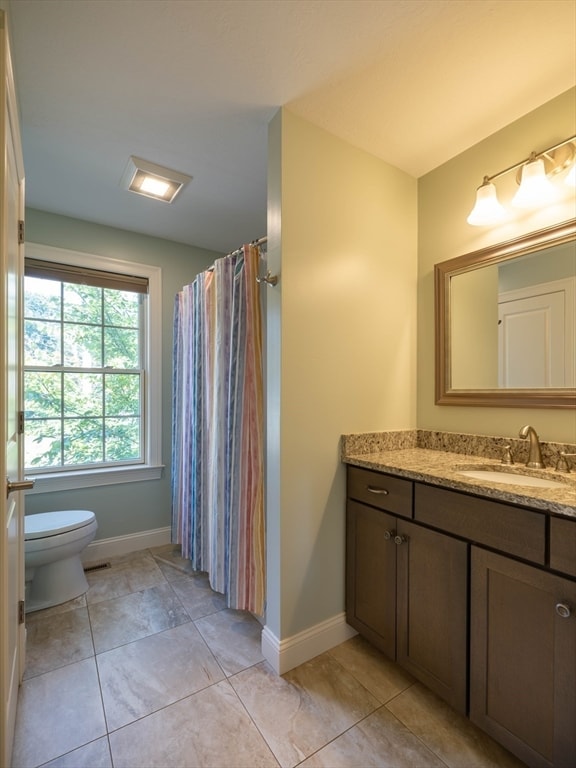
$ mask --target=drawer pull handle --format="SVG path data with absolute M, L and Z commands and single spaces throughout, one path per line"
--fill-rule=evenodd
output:
M 391 530 L 385 530 L 383 534 L 383 538 L 386 540 L 390 540 L 391 539 L 395 536 L 395 532 L 394 530 L 390 531 Z
M 406 536 L 402 535 L 397 535 L 394 537 L 394 541 L 396 545 L 400 545 L 404 543 L 408 540 Z
M 383 488 L 381 488 L 374 486 L 369 485 L 368 484 L 367 489 L 370 493 L 372 493 L 380 495 L 388 495 L 389 491 Z
M 563 603 L 558 603 L 555 607 L 556 613 L 562 618 L 569 618 L 571 615 L 571 609 L 567 604 Z

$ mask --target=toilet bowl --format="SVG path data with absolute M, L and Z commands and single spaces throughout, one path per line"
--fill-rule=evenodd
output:
M 85 548 L 94 538 L 98 527 L 94 513 L 87 510 L 65 510 L 28 515 L 24 517 L 25 538 L 25 580 L 26 584 L 25 609 L 27 613 L 63 603 L 81 595 L 88 590 L 88 585 L 84 572 L 80 555 Z

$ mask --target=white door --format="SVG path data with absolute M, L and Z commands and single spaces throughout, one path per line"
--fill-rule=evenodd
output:
M 575 335 L 574 278 L 560 280 L 506 292 L 499 295 L 499 386 L 507 388 L 522 388 L 575 387 L 575 362 L 574 349 Z
M 0 721 L 0 764 L 7 767 L 10 763 L 18 692 L 23 667 L 25 630 L 21 618 L 20 604 L 24 597 L 23 512 L 22 490 L 13 484 L 22 481 L 22 444 L 18 415 L 21 408 L 21 319 L 22 254 L 19 242 L 19 222 L 23 217 L 23 167 L 20 146 L 17 114 L 4 14 L 0 10 L 0 56 L 2 107 L 3 112 L 0 127 L 3 149 L 0 161 L 0 445 L 0 676 L 2 711 Z

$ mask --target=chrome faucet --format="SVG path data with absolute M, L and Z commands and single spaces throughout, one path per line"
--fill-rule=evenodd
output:
M 519 436 L 521 439 L 525 439 L 529 437 L 530 442 L 529 447 L 529 455 L 525 466 L 532 468 L 544 468 L 545 466 L 543 461 L 539 439 L 537 434 L 533 427 L 529 425 L 524 425 L 519 432 Z

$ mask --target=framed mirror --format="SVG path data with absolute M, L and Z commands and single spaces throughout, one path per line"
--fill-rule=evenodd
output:
M 434 268 L 435 288 L 436 405 L 471 405 L 501 407 L 576 408 L 576 218 L 567 222 L 437 264 Z

